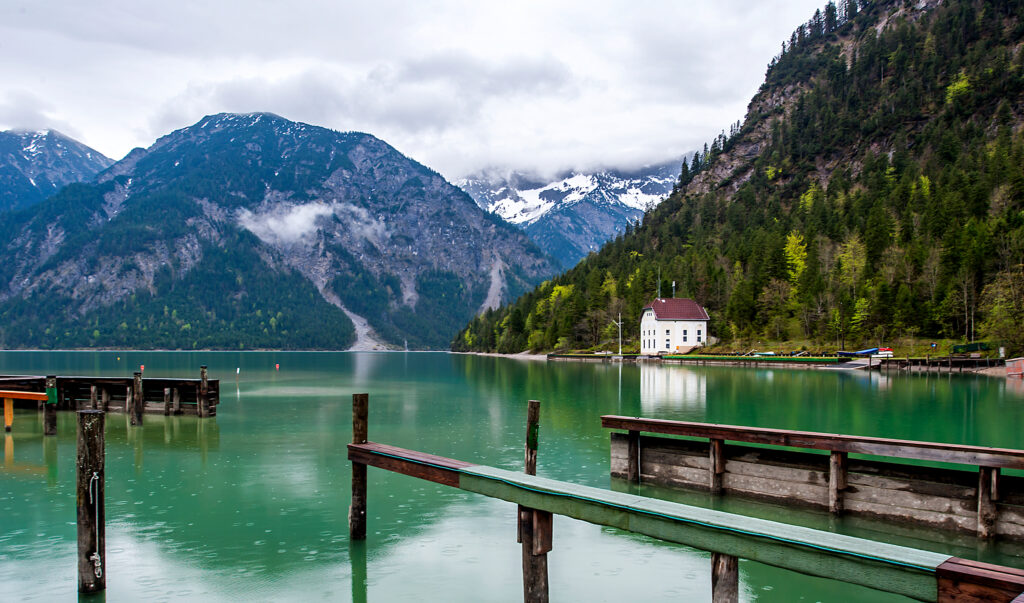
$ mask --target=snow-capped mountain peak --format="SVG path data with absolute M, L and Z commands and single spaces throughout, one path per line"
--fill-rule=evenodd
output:
M 681 160 L 632 171 L 613 170 L 575 171 L 549 179 L 512 172 L 498 175 L 486 173 L 456 181 L 482 208 L 523 229 L 547 252 L 560 260 L 567 268 L 624 230 L 627 222 L 638 219 L 646 210 L 656 205 L 669 194 L 678 177 Z

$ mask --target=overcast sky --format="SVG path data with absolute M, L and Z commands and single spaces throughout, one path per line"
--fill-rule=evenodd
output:
M 451 179 L 488 167 L 544 171 L 600 166 L 631 167 L 674 159 L 699 147 L 742 116 L 780 44 L 826 0 L 601 1 L 449 1 L 233 0 L 157 2 L 146 0 L 3 0 L 0 12 L 0 128 L 56 128 L 115 159 L 175 129 L 191 125 L 209 113 L 267 111 L 315 125 L 372 133 Z

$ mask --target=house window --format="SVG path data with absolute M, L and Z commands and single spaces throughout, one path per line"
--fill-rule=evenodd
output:
M 699 344 L 700 343 L 702 339 L 701 340 L 702 334 L 702 330 L 698 329 L 697 332 L 697 336 L 696 340 Z
M 670 330 L 666 329 L 666 331 L 665 333 L 666 337 L 670 336 Z
M 687 342 L 688 338 L 688 330 L 684 329 L 682 335 L 682 340 L 683 342 Z
M 670 342 L 667 338 L 665 341 L 665 348 L 668 349 L 670 348 Z

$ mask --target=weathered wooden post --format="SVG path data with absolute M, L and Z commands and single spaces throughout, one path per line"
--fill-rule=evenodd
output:
M 78 589 L 82 594 L 105 590 L 105 576 L 103 563 L 105 558 L 104 464 L 105 460 L 104 439 L 105 413 L 99 410 L 78 410 L 77 449 L 77 479 Z
M 998 496 L 998 489 L 994 486 L 998 478 L 997 469 L 981 466 L 979 470 L 977 527 L 977 537 L 982 538 L 989 538 L 993 536 L 997 514 L 995 501 Z
M 366 536 L 367 475 L 367 468 L 365 464 L 352 462 L 352 495 L 349 513 L 350 540 L 365 540 Z M 363 444 L 367 442 L 368 432 L 368 393 L 353 394 L 352 400 L 353 444 Z
M 105 412 L 109 409 L 110 395 L 108 389 L 102 386 L 100 395 L 101 405 L 100 409 Z
M 640 483 L 640 432 L 631 430 L 628 431 L 627 474 L 627 480 L 632 483 Z
M 47 396 L 47 400 L 44 406 L 44 436 L 55 436 L 57 433 L 57 420 L 56 413 L 58 396 L 57 398 L 56 376 L 47 376 L 45 380 L 45 387 Z
M 721 553 L 713 552 L 711 557 L 712 573 L 712 603 L 738 603 L 739 584 L 738 561 L 737 557 Z
M 142 372 L 135 372 L 133 375 L 133 384 L 129 393 L 128 410 L 130 418 L 130 424 L 133 426 L 138 426 L 143 424 L 143 409 L 144 403 L 142 393 Z
M 206 418 L 210 416 L 209 411 L 209 389 L 207 371 L 207 365 L 200 366 L 200 385 L 199 394 L 197 402 L 198 406 L 197 413 L 200 418 Z
M 164 388 L 163 396 L 164 408 L 164 416 L 169 416 L 171 413 L 171 392 L 170 388 Z
M 848 453 L 844 452 L 830 451 L 830 457 L 829 480 L 829 510 L 832 514 L 837 516 L 842 514 L 843 510 L 843 499 L 842 492 L 847 488 L 847 477 Z
M 725 471 L 724 446 L 724 440 L 712 438 L 709 442 L 709 472 L 710 476 L 709 487 L 711 494 L 721 494 L 723 483 L 723 475 Z
M 14 413 L 13 412 L 13 399 L 9 398 L 4 398 L 4 420 L 5 432 L 11 432 L 12 430 Z
M 180 392 L 178 388 L 173 388 L 172 393 L 172 411 L 174 415 L 181 415 L 181 409 Z
M 96 410 L 94 409 L 98 409 L 98 394 L 96 385 L 90 385 L 90 408 Z
M 547 553 L 552 549 L 552 513 L 520 506 L 518 510 L 518 541 L 522 543 L 524 599 L 527 603 L 539 602 L 546 603 L 549 599 L 549 587 L 547 565 Z M 536 475 L 536 467 L 539 436 L 539 413 L 540 401 L 530 400 L 528 404 L 527 427 L 525 450 L 525 472 L 529 475 Z

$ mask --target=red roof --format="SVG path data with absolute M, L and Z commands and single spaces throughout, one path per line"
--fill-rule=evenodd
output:
M 644 310 L 653 309 L 656 320 L 709 320 L 709 317 L 704 308 L 692 300 L 687 298 L 657 298 L 643 308 Z

